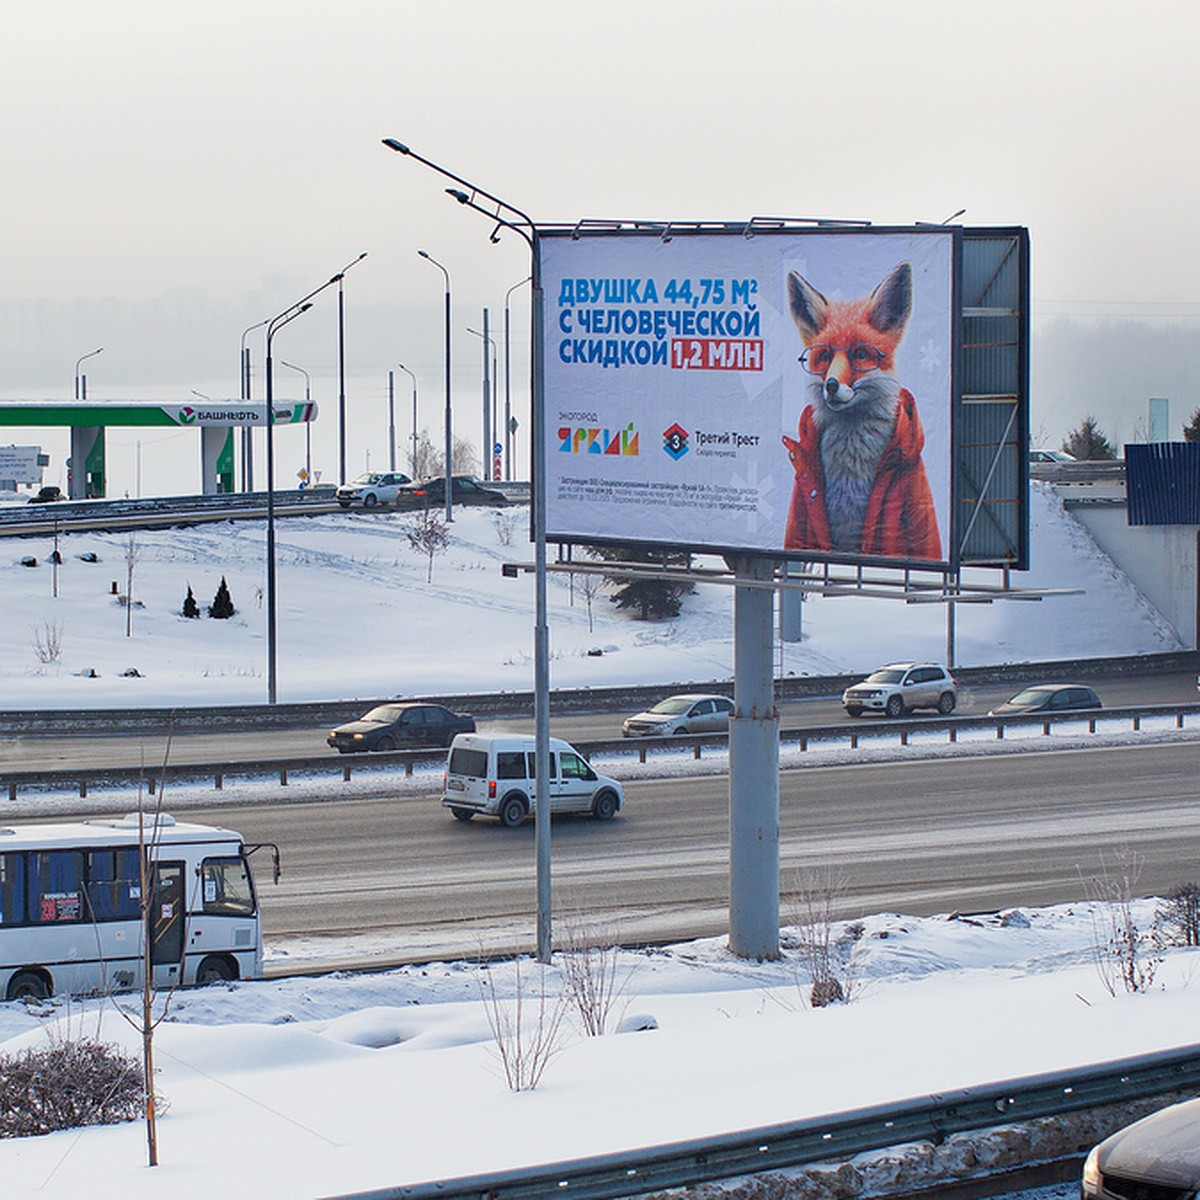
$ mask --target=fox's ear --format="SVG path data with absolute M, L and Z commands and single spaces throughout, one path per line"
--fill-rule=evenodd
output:
M 795 271 L 788 274 L 788 292 L 791 313 L 803 340 L 808 345 L 824 325 L 828 317 L 828 302 L 824 296 Z
M 910 264 L 906 261 L 898 264 L 875 289 L 870 296 L 868 319 L 873 328 L 882 333 L 893 333 L 898 336 L 903 330 L 911 311 L 912 295 L 912 274 Z

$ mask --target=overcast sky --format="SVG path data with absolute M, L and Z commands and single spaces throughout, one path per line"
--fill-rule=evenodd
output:
M 336 5 L 255 0 L 0 0 L 6 63 L 1 79 L 0 396 L 69 396 L 75 359 L 102 344 L 105 355 L 87 364 L 91 398 L 198 391 L 236 397 L 242 329 L 277 312 L 367 250 L 345 282 L 347 368 L 363 406 L 380 404 L 388 369 L 403 361 L 421 378 L 422 424 L 435 419 L 441 367 L 442 273 L 415 253 L 425 247 L 453 277 L 456 389 L 478 388 L 481 308 L 500 329 L 506 293 L 529 272 L 525 245 L 512 236 L 490 245 L 490 224 L 443 195 L 444 180 L 380 145 L 390 135 L 549 223 L 593 217 L 736 220 L 757 216 L 860 218 L 883 224 L 940 221 L 965 208 L 964 224 L 1025 224 L 1031 231 L 1035 317 L 1099 313 L 1162 320 L 1200 316 L 1193 235 L 1200 158 L 1195 147 L 1200 8 L 1188 2 L 893 0 L 761 0 L 750 8 L 705 0 L 408 3 L 404 0 L 340 0 Z M 276 340 L 276 354 L 309 369 L 318 403 L 336 398 L 336 300 L 334 292 Z M 514 340 L 528 329 L 524 307 L 514 308 Z

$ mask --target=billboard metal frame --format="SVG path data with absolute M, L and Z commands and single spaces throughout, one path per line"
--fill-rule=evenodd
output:
M 976 228 L 943 225 L 877 226 L 868 222 L 756 217 L 744 222 L 674 222 L 631 220 L 582 220 L 571 225 L 538 225 L 539 244 L 552 246 L 556 240 L 653 238 L 664 242 L 705 235 L 751 239 L 802 234 L 903 236 L 942 233 L 953 238 L 950 347 L 951 361 L 948 510 L 943 556 L 936 560 L 824 551 L 796 551 L 694 539 L 674 540 L 588 534 L 554 526 L 553 516 L 548 520 L 546 539 L 560 545 L 633 546 L 643 549 L 729 556 L 752 554 L 785 561 L 803 558 L 806 562 L 922 571 L 953 578 L 965 566 L 1022 570 L 1028 567 L 1029 324 L 1028 235 L 1022 227 Z M 548 400 L 542 429 L 533 429 L 533 436 L 542 438 L 547 459 L 553 446 L 555 417 Z

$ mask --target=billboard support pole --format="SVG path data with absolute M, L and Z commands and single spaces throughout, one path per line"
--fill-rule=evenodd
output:
M 779 959 L 779 719 L 775 703 L 772 664 L 774 593 L 769 587 L 752 586 L 773 579 L 774 562 L 763 557 L 738 558 L 730 562 L 739 583 L 735 586 L 734 615 L 735 712 L 729 724 L 730 804 L 730 951 L 742 958 Z

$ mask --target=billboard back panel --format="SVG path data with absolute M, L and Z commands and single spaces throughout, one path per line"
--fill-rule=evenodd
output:
M 544 373 L 548 536 L 554 541 L 644 543 L 802 558 L 944 565 L 950 561 L 953 415 L 955 404 L 957 230 L 819 229 L 746 237 L 736 233 L 542 235 L 538 244 L 546 309 Z

